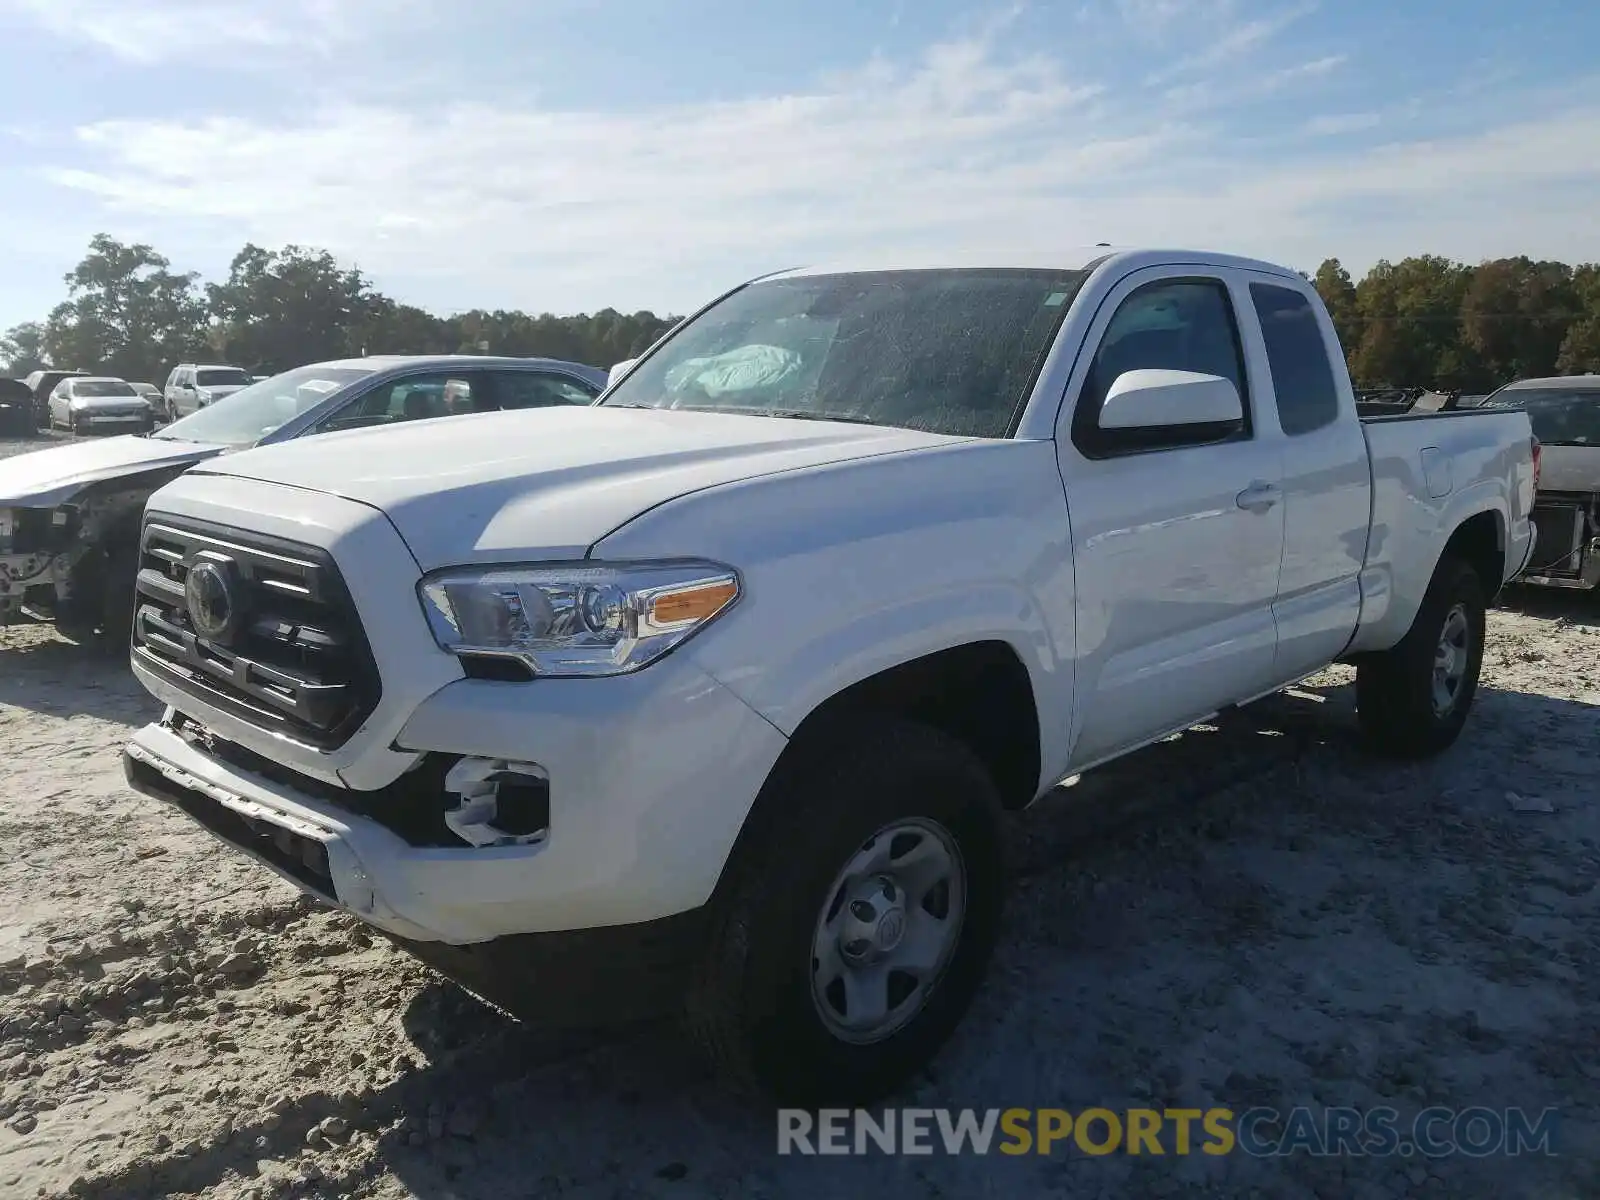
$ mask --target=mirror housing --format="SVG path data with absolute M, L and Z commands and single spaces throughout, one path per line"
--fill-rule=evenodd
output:
M 639 359 L 631 358 L 617 363 L 610 368 L 607 380 L 607 387 L 614 385 Z
M 1158 429 L 1189 426 L 1242 424 L 1244 417 L 1243 406 L 1235 385 L 1223 377 L 1189 371 L 1158 369 L 1136 369 L 1120 374 L 1108 391 L 1097 423 L 1102 430 Z

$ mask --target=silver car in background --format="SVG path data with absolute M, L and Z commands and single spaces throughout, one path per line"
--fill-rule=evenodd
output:
M 52 391 L 47 402 L 48 425 L 52 428 L 66 429 L 74 434 L 147 432 L 153 428 L 155 409 L 131 384 L 119 378 L 104 376 L 75 376 L 62 380 Z
M 177 420 L 251 385 L 256 380 L 239 367 L 223 364 L 203 364 L 183 363 L 172 370 L 163 393 L 165 402 L 165 418 L 170 421 Z
M 1532 517 L 1537 526 L 1537 540 L 1528 567 L 1518 582 L 1566 588 L 1593 589 L 1600 587 L 1600 374 L 1518 380 L 1485 397 L 1479 408 L 1525 408 L 1541 450 L 1537 492 Z

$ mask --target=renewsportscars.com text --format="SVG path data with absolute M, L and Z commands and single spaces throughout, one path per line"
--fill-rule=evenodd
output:
M 1144 1155 L 1365 1156 L 1480 1157 L 1554 1153 L 1558 1115 L 1554 1108 L 1533 1113 L 1517 1108 L 1427 1108 L 1407 1119 L 1393 1108 L 1270 1109 L 1183 1108 L 1114 1110 L 1099 1107 L 1083 1109 L 886 1109 L 881 1111 L 780 1109 L 777 1114 L 777 1151 L 784 1155 L 926 1155 L 1078 1153 L 1093 1156 L 1116 1154 Z

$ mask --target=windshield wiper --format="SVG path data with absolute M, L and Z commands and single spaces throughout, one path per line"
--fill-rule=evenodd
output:
M 677 411 L 691 411 L 740 415 L 752 415 L 786 419 L 825 421 L 869 425 L 878 425 L 882 423 L 869 417 L 854 414 L 834 413 L 816 410 L 771 408 L 758 406 L 681 405 Z

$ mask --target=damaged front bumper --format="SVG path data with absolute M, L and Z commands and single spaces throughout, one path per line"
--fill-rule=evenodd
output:
M 58 551 L 64 543 L 70 544 L 71 534 L 65 529 L 70 519 L 67 511 L 0 506 L 0 625 L 49 620 L 56 606 L 58 583 L 70 575 L 70 561 Z
M 653 920 L 526 934 L 508 926 L 549 848 L 546 838 L 508 833 L 502 844 L 420 847 L 373 818 L 226 762 L 190 743 L 171 714 L 165 722 L 142 729 L 123 751 L 125 774 L 135 790 L 173 805 L 221 839 L 324 903 L 345 909 L 387 935 L 394 943 L 472 992 L 526 1019 L 566 1028 L 652 1019 L 675 1008 L 704 940 L 708 912 L 704 905 Z M 493 775 L 463 758 L 452 781 Z
M 173 804 L 218 837 L 322 901 L 347 910 L 388 933 L 412 940 L 473 943 L 514 931 L 497 926 L 493 913 L 525 890 L 526 873 L 545 848 L 544 841 L 497 846 L 418 846 L 377 820 L 326 799 L 221 761 L 191 743 L 169 722 L 142 728 L 124 750 L 124 767 L 129 783 L 138 791 Z
M 102 619 L 109 589 L 131 589 L 131 579 L 108 578 L 106 567 L 123 548 L 115 544 L 119 536 L 129 536 L 128 519 L 140 512 L 149 488 L 91 491 L 64 503 L 30 503 L 28 498 L 0 503 L 0 626 L 38 622 L 95 625 Z

